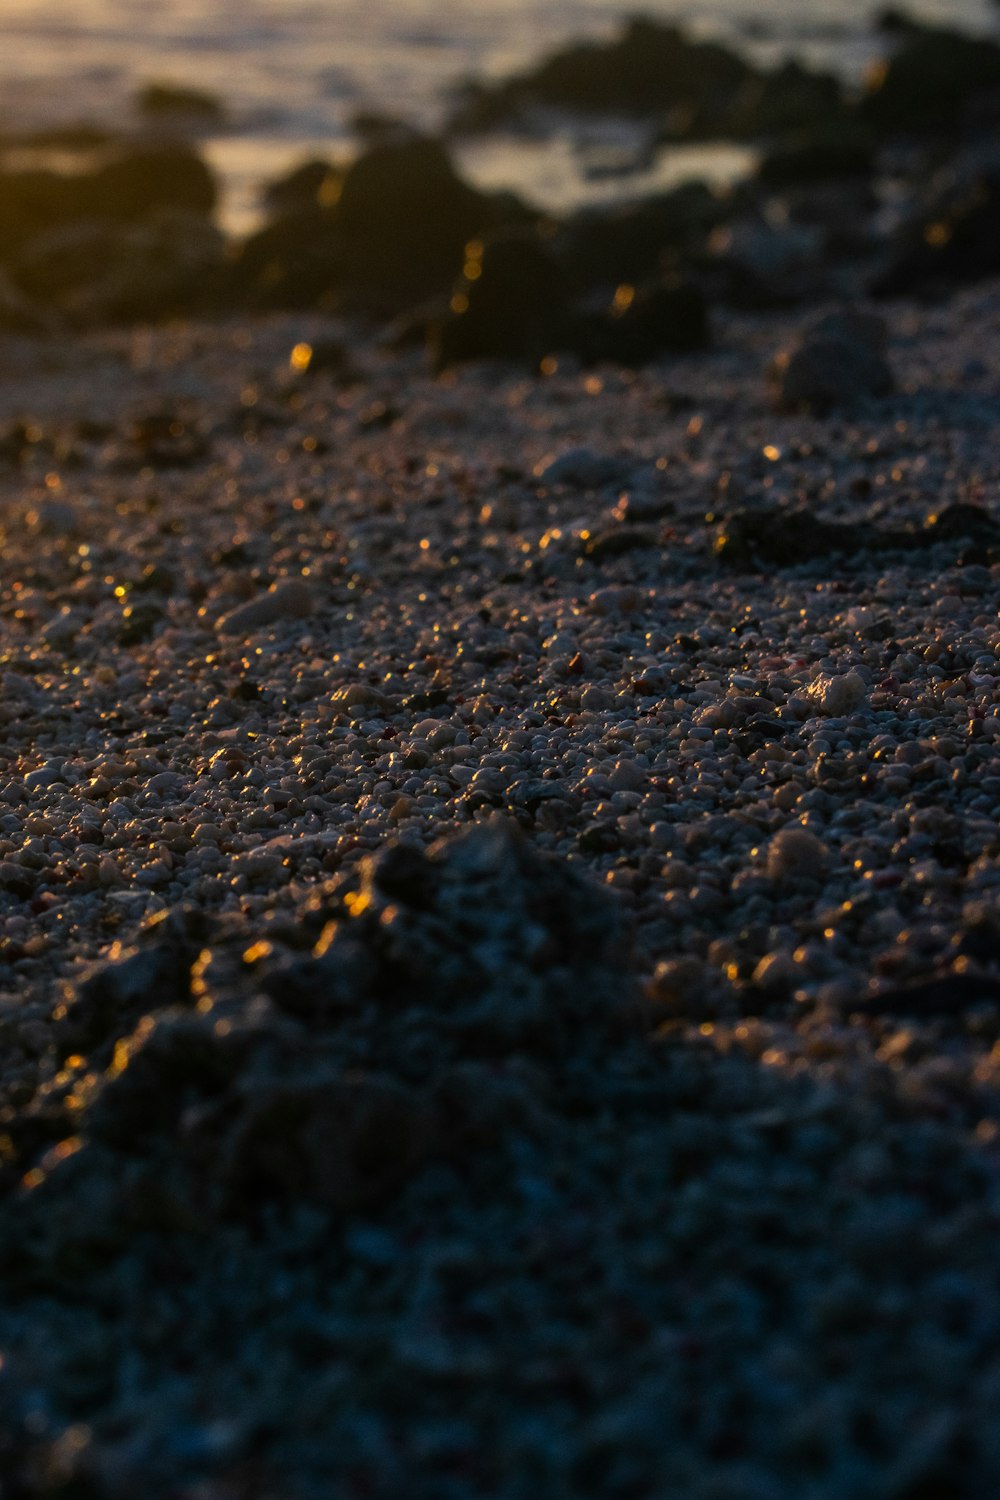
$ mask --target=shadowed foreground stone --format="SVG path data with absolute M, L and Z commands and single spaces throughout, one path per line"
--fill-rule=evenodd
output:
M 342 881 L 317 892 L 281 944 L 259 941 L 242 927 L 224 928 L 196 959 L 194 917 L 159 924 L 151 942 L 87 978 L 58 1014 L 54 1052 L 64 1065 L 9 1124 L 25 1187 L 11 1205 L 34 1255 L 60 1267 L 105 1250 L 141 1227 L 191 1227 L 203 1217 L 255 1217 L 268 1200 L 306 1200 L 350 1214 L 384 1202 L 432 1158 L 453 1157 L 463 1139 L 481 1141 L 476 1101 L 489 1113 L 511 1108 L 508 1068 L 521 1056 L 546 1065 L 600 1048 L 621 1033 L 631 992 L 628 937 L 615 902 L 568 866 L 536 851 L 511 825 L 498 818 L 430 849 L 395 843 L 363 863 L 358 884 Z M 85 1201 L 102 1203 L 100 1215 L 84 1212 Z

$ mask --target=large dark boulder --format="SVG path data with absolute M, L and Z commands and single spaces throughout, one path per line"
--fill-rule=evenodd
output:
M 945 29 L 922 28 L 904 32 L 899 50 L 873 71 L 860 109 L 863 119 L 882 132 L 925 132 L 958 125 L 970 101 L 980 93 L 1000 88 L 1000 45 L 981 37 L 974 38 Z
M 79 324 L 146 321 L 216 310 L 228 279 L 223 235 L 203 216 L 175 211 L 162 211 L 139 223 L 118 223 L 104 219 L 77 220 L 32 237 L 11 268 L 18 285 L 43 306 L 54 308 Z
M 435 294 L 446 293 L 463 265 L 466 244 L 492 229 L 532 217 L 514 198 L 480 193 L 457 175 L 443 146 L 433 139 L 413 137 L 380 142 L 351 164 L 331 202 L 319 201 L 283 213 L 244 243 L 237 257 L 237 281 L 253 299 L 268 305 L 338 307 L 389 317 Z
M 465 360 L 488 358 L 538 359 L 565 341 L 569 316 L 565 279 L 553 255 L 536 230 L 516 230 L 471 244 L 464 272 L 452 296 L 449 316 L 431 334 L 432 357 L 438 369 Z
M 869 132 L 859 128 L 820 126 L 807 131 L 794 132 L 772 146 L 762 158 L 757 173 L 757 179 L 767 187 L 776 189 L 872 175 L 875 167 L 874 145 Z
M 724 201 L 701 182 L 691 182 L 631 204 L 581 210 L 566 221 L 555 240 L 559 256 L 576 291 L 583 293 L 595 287 L 614 288 L 623 283 L 637 283 L 663 273 L 677 256 L 703 243 L 706 234 L 722 220 L 728 211 Z
M 744 83 L 734 103 L 730 128 L 734 134 L 744 137 L 767 137 L 824 126 L 828 128 L 847 111 L 842 84 L 833 74 L 813 70 L 794 60 L 790 60 L 772 72 L 751 75 Z
M 619 288 L 608 309 L 582 319 L 575 349 L 588 363 L 608 362 L 634 367 L 644 365 L 664 356 L 689 353 L 707 346 L 711 336 L 706 300 L 700 288 L 693 283 L 668 276 L 634 288 L 626 285 Z
M 898 234 L 889 262 L 875 277 L 871 289 L 875 296 L 889 297 L 913 294 L 945 295 L 955 285 L 1000 274 L 1000 163 L 985 169 L 959 175 L 944 185 Z
M 134 224 L 161 210 L 175 210 L 206 216 L 212 213 L 217 198 L 213 175 L 199 156 L 184 145 L 165 144 L 151 147 L 118 149 L 97 160 L 90 169 L 70 174 L 41 169 L 0 172 L 0 260 L 7 260 L 36 235 L 83 220 L 99 220 Z
M 164 144 L 126 150 L 112 156 L 98 168 L 86 183 L 85 200 L 91 215 L 132 222 L 144 218 L 153 210 L 172 209 L 209 216 L 216 206 L 216 186 L 211 171 L 195 151 L 179 144 Z
M 612 42 L 580 42 L 547 57 L 537 68 L 497 84 L 469 85 L 451 123 L 455 130 L 487 129 L 517 117 L 527 107 L 542 105 L 583 112 L 612 112 L 643 116 L 682 110 L 691 129 L 704 130 L 727 119 L 740 89 L 756 74 L 751 65 L 727 48 L 716 43 L 692 41 L 680 28 L 644 18 L 633 18 Z

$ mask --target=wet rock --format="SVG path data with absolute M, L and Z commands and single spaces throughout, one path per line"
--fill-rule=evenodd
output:
M 788 410 L 828 410 L 839 405 L 852 404 L 886 395 L 893 389 L 892 373 L 884 355 L 885 329 L 880 319 L 865 313 L 845 312 L 827 316 L 805 332 L 798 346 L 777 356 L 772 371 L 780 404 Z
M 519 229 L 467 244 L 465 268 L 451 299 L 449 316 L 431 334 L 431 353 L 437 369 L 462 361 L 486 358 L 526 359 L 535 362 L 553 349 L 565 347 L 569 319 L 564 279 L 558 266 L 538 233 Z
M 868 91 L 860 106 L 863 119 L 881 132 L 928 131 L 955 126 L 972 95 L 1000 87 L 1000 45 L 984 37 L 973 37 L 943 28 L 921 27 L 904 31 L 899 49 L 886 61 L 874 67 L 868 81 Z

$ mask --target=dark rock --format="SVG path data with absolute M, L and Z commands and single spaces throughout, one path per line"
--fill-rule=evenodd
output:
M 709 341 L 709 321 L 705 298 L 700 288 L 694 284 L 672 278 L 638 287 L 624 286 L 619 288 L 606 314 L 582 320 L 574 349 L 590 362 L 606 361 L 635 367 L 669 354 L 682 354 L 706 347 Z
M 353 275 L 380 285 L 401 285 L 410 300 L 452 278 L 466 244 L 490 224 L 491 212 L 487 198 L 459 178 L 442 146 L 432 139 L 415 139 L 378 145 L 357 159 L 346 173 L 336 208 L 337 230 L 345 239 Z
M 728 210 L 724 202 L 703 183 L 693 182 L 634 203 L 605 209 L 585 209 L 566 220 L 553 242 L 553 248 L 575 294 L 626 284 L 637 284 L 665 274 L 679 255 L 702 243 L 707 233 L 725 218 Z
M 809 184 L 832 179 L 869 176 L 874 171 L 875 159 L 872 142 L 864 132 L 855 130 L 833 130 L 823 127 L 787 137 L 768 151 L 762 160 L 757 173 L 758 180 L 769 188 L 780 189 L 799 184 Z
M 862 118 L 881 132 L 924 132 L 956 126 L 972 95 L 1000 87 L 1000 45 L 984 37 L 971 37 L 948 29 L 906 27 L 898 51 L 874 69 L 868 81 L 868 91 L 860 107 Z
M 636 550 L 648 549 L 658 545 L 659 539 L 657 532 L 638 526 L 618 526 L 597 533 L 588 537 L 582 548 L 583 555 L 595 562 L 603 562 Z
M 923 551 L 945 543 L 968 541 L 983 549 L 1000 545 L 1000 525 L 980 506 L 961 503 L 945 507 L 918 527 L 861 527 L 826 521 L 805 508 L 787 509 L 773 506 L 737 510 L 720 524 L 713 547 L 719 561 L 733 567 L 796 566 L 837 552 L 849 555 L 862 551 Z
M 444 1144 L 433 1107 L 423 1095 L 384 1075 L 370 1073 L 339 1078 L 301 1079 L 243 1089 L 224 1111 L 236 1117 L 212 1170 L 211 1192 L 221 1195 L 228 1211 L 255 1213 L 262 1200 L 311 1200 L 342 1213 L 370 1212 L 394 1194 Z
M 216 124 L 225 121 L 225 111 L 221 102 L 216 96 L 195 88 L 170 83 L 153 81 L 142 87 L 135 96 L 135 107 L 139 114 L 155 120 L 193 120 Z
M 885 329 L 882 320 L 871 314 L 846 312 L 828 316 L 808 329 L 797 346 L 777 357 L 772 370 L 780 404 L 788 410 L 825 410 L 886 395 L 894 388 L 892 373 L 884 355 Z
M 861 1013 L 915 1017 L 960 1017 L 963 1012 L 984 1004 L 1000 1004 L 1000 981 L 995 976 L 963 972 L 946 974 L 908 985 L 886 990 L 850 1008 Z
M 101 965 L 77 987 L 72 998 L 54 1012 L 56 1054 L 61 1058 L 76 1052 L 99 1058 L 106 1043 L 130 1031 L 142 1015 L 160 1008 L 187 1004 L 191 993 L 191 968 L 206 932 L 204 921 L 193 911 L 178 910 L 158 916 L 141 932 L 138 947 L 124 951 L 116 944 L 110 962 Z
M 1000 168 L 996 165 L 961 176 L 936 193 L 926 208 L 898 234 L 890 262 L 873 280 L 871 290 L 875 296 L 893 297 L 914 294 L 947 294 L 954 285 L 1000 274 Z
M 23 334 L 42 334 L 54 331 L 55 321 L 50 312 L 30 299 L 10 278 L 4 271 L 0 270 L 0 330 L 10 333 Z
M 172 209 L 203 216 L 211 214 L 216 204 L 216 186 L 212 172 L 197 154 L 183 144 L 166 144 L 132 148 L 115 153 L 80 185 L 86 216 L 130 222 L 143 219 L 155 210 Z
M 538 232 L 518 229 L 468 244 L 464 274 L 454 289 L 448 317 L 431 333 L 431 351 L 437 369 L 462 361 L 486 358 L 526 359 L 535 362 L 554 348 L 565 347 L 569 320 L 564 277 Z
M 453 129 L 461 131 L 489 129 L 518 117 L 525 109 L 538 104 L 580 111 L 625 113 L 638 116 L 676 111 L 676 134 L 703 133 L 717 128 L 729 117 L 738 92 L 754 75 L 753 67 L 728 49 L 715 43 L 693 41 L 676 27 L 643 18 L 633 18 L 612 42 L 583 42 L 553 54 L 533 70 L 495 85 L 472 85 L 450 121 Z
M 741 509 L 724 519 L 716 534 L 714 552 L 719 561 L 729 567 L 754 569 L 767 566 L 792 567 L 838 551 L 852 552 L 859 545 L 854 528 L 825 522 L 806 509 L 784 510 L 767 506 L 759 510 Z
M 152 321 L 172 316 L 217 310 L 226 282 L 225 242 L 220 232 L 203 216 L 177 211 L 158 211 L 140 224 L 126 224 L 103 220 L 80 220 L 40 233 L 27 242 L 11 269 L 21 289 L 47 306 L 54 306 L 78 322 Z
M 844 92 L 839 80 L 833 74 L 820 72 L 806 67 L 794 60 L 789 60 L 773 72 L 752 75 L 746 79 L 733 105 L 731 128 L 732 134 L 751 138 L 768 137 L 823 128 L 829 131 L 835 122 L 846 114 Z
M 484 1139 L 459 1097 L 458 1076 L 479 1058 L 504 1071 L 524 1052 L 552 1065 L 586 1053 L 600 1058 L 631 1017 L 628 929 L 616 903 L 563 862 L 541 855 L 504 820 L 474 827 L 426 852 L 402 843 L 388 846 L 355 873 L 312 895 L 298 923 L 271 923 L 273 947 L 237 926 L 217 925 L 210 949 L 196 919 L 178 916 L 157 924 L 140 947 L 91 976 L 55 1020 L 54 1064 L 37 1096 L 7 1120 L 5 1140 L 23 1183 L 17 1205 L 22 1231 L 15 1243 L 62 1274 L 115 1254 L 139 1228 L 194 1232 L 222 1217 L 256 1220 L 268 1203 L 309 1201 L 341 1215 L 375 1211 L 431 1159 Z M 516 809 L 529 817 L 557 791 L 544 781 L 523 784 Z M 500 1081 L 491 1118 L 519 1089 Z
M 183 145 L 165 144 L 111 152 L 91 170 L 64 174 L 46 171 L 0 172 L 0 257 L 7 262 L 14 285 L 29 297 L 82 321 L 162 317 L 216 305 L 224 277 L 224 243 L 208 218 L 215 201 L 214 179 L 200 158 Z
M 319 157 L 305 161 L 282 176 L 266 184 L 262 192 L 262 201 L 273 214 L 283 214 L 316 206 L 332 206 L 339 192 L 343 173 L 330 162 Z
M 135 417 L 129 427 L 129 446 L 120 456 L 123 467 L 182 468 L 198 463 L 207 455 L 210 446 L 208 440 L 194 421 L 181 410 L 154 408 Z
M 237 286 L 266 305 L 338 307 L 388 317 L 448 288 L 461 270 L 466 244 L 489 229 L 531 218 L 515 200 L 480 193 L 461 180 L 438 141 L 415 137 L 380 143 L 357 159 L 345 173 L 335 203 L 315 203 L 284 213 L 246 241 L 238 253 L 235 271 Z

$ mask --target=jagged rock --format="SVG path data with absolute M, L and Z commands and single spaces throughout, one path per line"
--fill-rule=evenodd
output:
M 630 1023 L 631 976 L 628 928 L 615 901 L 563 862 L 541 854 L 502 818 L 424 850 L 398 842 L 362 863 L 354 889 L 339 881 L 312 896 L 288 945 L 256 942 L 241 926 L 220 924 L 194 963 L 206 930 L 199 918 L 182 913 L 156 924 L 136 951 L 118 956 L 89 978 L 55 1017 L 53 1050 L 58 1063 L 33 1100 L 8 1120 L 8 1152 L 14 1152 L 23 1183 L 15 1211 L 36 1258 L 41 1235 L 48 1263 L 64 1267 L 112 1252 L 139 1226 L 190 1229 L 219 1217 L 254 1218 L 268 1202 L 308 1200 L 342 1214 L 371 1211 L 404 1185 L 429 1159 L 488 1144 L 490 1120 L 538 1121 L 538 1107 L 515 1080 L 518 1069 L 551 1067 L 574 1056 L 601 1054 Z M 493 1080 L 477 1108 L 467 1087 L 479 1069 Z

